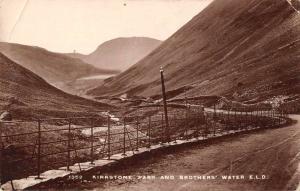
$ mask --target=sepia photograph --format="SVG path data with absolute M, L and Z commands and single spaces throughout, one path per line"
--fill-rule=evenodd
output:
M 300 191 L 300 0 L 0 0 L 0 191 L 38 190 L 63 191 L 248 191 Z

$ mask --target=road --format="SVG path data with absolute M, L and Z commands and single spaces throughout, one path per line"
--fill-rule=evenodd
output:
M 151 157 L 119 169 L 115 171 L 103 175 L 117 175 L 130 176 L 135 177 L 131 180 L 125 180 L 125 179 L 109 181 L 99 180 L 83 183 L 76 183 L 67 187 L 70 188 L 78 188 L 88 190 L 100 190 L 119 191 L 132 190 L 137 191 L 148 190 L 185 191 L 234 190 L 238 191 L 243 190 L 251 191 L 256 190 L 266 191 L 296 190 L 300 179 L 300 168 L 299 164 L 300 160 L 300 115 L 290 115 L 291 118 L 298 121 L 296 124 L 284 128 L 263 130 L 247 134 L 224 138 L 218 140 L 213 143 L 205 145 L 201 144 L 187 148 L 182 149 Z M 136 178 L 141 175 L 146 175 L 155 176 L 155 179 L 140 180 Z M 160 175 L 169 175 L 174 176 L 175 180 L 162 180 Z M 188 180 L 180 180 L 180 176 L 198 176 Z M 224 180 L 221 175 L 232 175 L 230 180 Z M 207 180 L 199 180 L 199 178 L 203 179 Z M 234 180 L 233 178 L 240 178 Z

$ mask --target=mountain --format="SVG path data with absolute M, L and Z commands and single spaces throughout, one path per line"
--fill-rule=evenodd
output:
M 1 52 L 10 59 L 26 68 L 45 79 L 47 82 L 55 84 L 56 83 L 62 83 L 72 81 L 83 77 L 102 74 L 110 74 L 115 73 L 115 71 L 107 70 L 102 70 L 94 67 L 86 63 L 79 59 L 69 57 L 63 54 L 51 52 L 41 48 L 37 47 L 23 45 L 10 43 L 0 42 L 0 52 Z
M 37 118 L 37 117 L 42 118 L 58 117 L 83 116 L 92 113 L 99 113 L 100 110 L 109 110 L 113 108 L 112 106 L 105 104 L 70 95 L 50 85 L 43 79 L 27 69 L 12 61 L 1 53 L 0 54 L 0 90 L 1 88 L 0 97 L 0 113 L 4 111 L 10 111 L 14 119 L 20 119 L 27 120 Z
M 300 16 L 287 0 L 215 0 L 204 10 L 196 16 L 146 57 L 120 75 L 107 79 L 104 84 L 88 92 L 92 96 L 114 95 L 118 96 L 123 94 L 145 96 L 159 95 L 161 91 L 159 67 L 164 66 L 165 81 L 167 90 L 174 91 L 186 88 L 188 96 L 213 95 L 218 95 L 242 101 L 254 100 L 259 101 L 275 96 L 300 94 Z
M 161 41 L 155 39 L 143 37 L 133 37 L 129 38 L 119 38 L 108 41 L 100 45 L 95 51 L 88 55 L 79 54 L 77 53 L 72 53 L 66 55 L 81 59 L 84 61 L 99 68 L 102 68 L 112 70 L 117 70 L 124 71 L 147 55 L 161 44 Z

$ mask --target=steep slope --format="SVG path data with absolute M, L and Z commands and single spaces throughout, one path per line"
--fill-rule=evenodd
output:
M 206 9 L 196 16 L 149 55 L 138 63 L 123 73 L 113 78 L 108 79 L 102 86 L 90 91 L 90 95 L 119 95 L 123 94 L 149 96 L 160 93 L 160 78 L 159 71 L 160 65 L 164 67 L 166 82 L 166 86 L 168 90 L 189 86 L 188 96 L 206 95 L 220 95 L 241 100 L 261 100 L 280 95 L 300 94 L 300 15 L 294 10 L 286 0 L 214 0 Z
M 98 69 L 84 62 L 79 59 L 72 58 L 62 54 L 47 51 L 47 50 L 37 47 L 28 46 L 17 44 L 0 42 L 0 51 L 6 56 L 10 59 L 26 68 L 45 79 L 48 83 L 68 82 L 82 77 L 100 74 L 106 74 L 115 73 L 112 71 Z
M 12 112 L 14 118 L 27 120 L 36 117 L 61 117 L 81 115 L 85 115 L 88 113 L 95 113 L 99 110 L 108 110 L 112 108 L 111 106 L 81 98 L 76 96 L 70 95 L 63 92 L 50 85 L 44 80 L 32 72 L 10 60 L 0 52 L 0 113 L 5 110 Z
M 114 70 L 124 71 L 147 55 L 161 44 L 161 41 L 155 39 L 143 37 L 134 37 L 130 38 L 119 38 L 108 41 L 100 45 L 95 51 L 88 55 L 78 54 L 77 53 L 73 54 L 67 54 L 73 57 L 82 59 L 82 60 L 99 68 L 103 68 L 107 69 Z

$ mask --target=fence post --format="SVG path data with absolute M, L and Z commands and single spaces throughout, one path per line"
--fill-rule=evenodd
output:
M 123 124 L 123 152 L 122 156 L 126 156 L 126 118 L 124 115 L 124 117 L 123 121 L 124 119 Z
M 276 127 L 277 118 L 276 120 L 275 111 L 273 108 L 272 113 L 274 119 L 275 125 Z
M 279 122 L 280 118 L 278 117 L 275 107 L 274 110 L 274 115 L 278 126 L 280 123 Z
M 203 122 L 204 128 L 201 132 L 201 135 L 204 139 L 205 135 L 204 134 L 206 130 L 206 114 L 204 111 L 203 116 Z
M 280 117 L 280 113 L 278 113 L 278 110 L 275 110 L 275 111 L 277 118 L 277 122 L 278 124 L 276 125 L 280 126 L 280 119 L 281 121 Z
M 245 118 L 244 113 L 244 109 L 242 106 L 240 109 L 239 119 L 240 121 L 240 129 L 243 130 L 244 128 L 244 122 Z
M 90 164 L 94 164 L 94 121 L 92 117 L 91 120 L 91 138 L 90 136 L 91 142 L 91 148 L 90 152 L 92 152 L 90 154 L 91 160 Z
M 207 113 L 207 115 L 205 117 L 205 128 L 204 137 L 208 137 L 207 136 L 209 132 L 209 129 L 207 121 L 208 121 L 208 117 L 209 113 Z
M 274 118 L 273 113 L 273 109 L 271 109 L 269 113 L 269 117 L 271 124 L 268 124 L 268 126 L 272 127 L 273 126 L 272 123 L 274 119 L 273 116 Z
M 239 108 L 239 110 L 238 114 L 239 112 L 238 116 L 239 126 L 239 130 L 242 129 L 242 112 L 240 112 L 244 110 L 241 108 Z
M 41 121 L 39 118 L 38 123 L 38 151 L 37 155 L 38 153 L 37 160 L 37 175 L 36 179 L 41 179 L 40 175 L 41 171 Z
M 173 126 L 170 126 L 174 128 L 175 127 L 176 128 L 177 127 L 177 123 L 176 114 L 173 114 L 173 121 L 172 119 L 173 123 Z M 177 136 L 176 135 L 173 141 L 175 143 L 177 143 L 176 138 L 177 140 Z M 170 132 L 170 141 L 172 141 L 172 136 Z
M 201 121 L 201 112 L 200 108 L 196 111 L 198 111 L 196 117 L 197 121 L 196 128 L 197 126 L 197 131 L 196 138 L 198 139 L 199 138 L 199 134 Z
M 227 125 L 226 127 L 227 129 L 226 128 L 227 132 L 230 128 L 230 112 L 228 107 L 227 114 Z
M 245 107 L 246 116 L 245 121 L 245 126 L 247 127 L 243 128 L 247 130 L 248 128 L 248 123 L 249 125 L 248 120 L 249 122 L 248 117 L 248 111 Z
M 253 124 L 256 128 L 257 124 L 257 107 L 255 107 L 253 113 L 253 119 L 252 117 L 253 121 Z
M 110 122 L 110 117 L 108 114 L 107 118 L 108 132 L 108 160 L 110 160 L 111 152 L 111 137 Z
M 277 125 L 280 125 L 280 118 L 277 113 L 275 109 L 274 110 L 275 115 L 277 118 Z
M 224 127 L 221 132 L 221 134 L 224 134 L 227 130 L 227 125 L 228 127 L 227 120 L 227 112 L 225 111 L 223 112 L 222 113 L 222 119 L 223 121 L 222 122 L 224 123 Z
M 273 127 L 276 125 L 276 121 L 274 117 L 274 113 L 273 108 L 271 114 L 272 118 L 271 116 Z
M 213 136 L 217 135 L 216 134 L 216 127 L 217 121 L 216 123 L 217 118 L 216 118 L 214 119 L 213 120 Z
M 152 147 L 151 146 L 151 116 L 149 116 L 148 119 L 148 148 Z
M 252 128 L 253 122 L 253 111 L 251 107 L 250 114 L 250 124 Z
M 214 102 L 214 119 L 216 116 L 216 104 Z
M 71 132 L 71 121 L 69 118 L 68 127 L 68 136 L 67 149 L 68 153 L 67 154 L 67 171 L 70 171 L 70 146 Z
M 273 114 L 275 121 L 275 126 L 277 125 L 276 122 L 277 124 L 276 112 L 275 114 L 275 109 L 273 109 Z
M 241 128 L 242 129 L 244 129 L 245 125 L 246 118 L 245 114 L 246 112 L 245 111 L 246 109 L 242 107 L 240 113 Z
M 187 126 L 188 122 L 188 109 L 186 106 L 185 120 L 185 132 L 186 138 L 185 138 L 187 141 L 188 137 L 188 124 Z
M 280 110 L 280 116 L 281 122 L 285 121 L 283 119 L 284 116 L 283 115 L 283 110 L 280 108 L 279 112 Z
M 235 107 L 234 116 L 234 123 L 236 126 L 237 122 L 237 112 Z M 236 127 L 233 128 L 236 129 Z
M 258 108 L 258 112 L 257 119 L 258 127 L 261 127 L 261 120 L 262 114 L 261 110 L 262 110 L 259 106 Z
M 252 110 L 253 109 L 249 108 L 249 112 L 248 123 L 249 121 L 248 125 L 249 127 L 252 126 Z
M 135 151 L 138 151 L 139 147 L 139 118 L 137 115 L 136 124 L 136 147 Z

